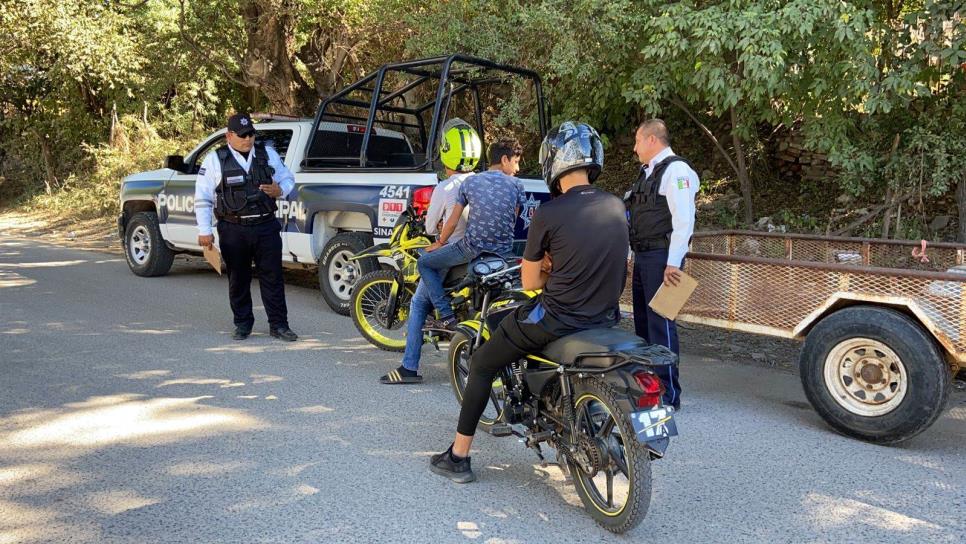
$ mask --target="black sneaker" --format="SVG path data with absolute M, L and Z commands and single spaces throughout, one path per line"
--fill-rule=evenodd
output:
M 297 334 L 287 327 L 277 327 L 279 328 L 270 329 L 270 335 L 275 338 L 290 342 L 297 340 L 298 337 Z
M 466 457 L 459 460 L 454 460 L 451 454 L 451 447 L 445 451 L 432 456 L 430 470 L 436 474 L 446 477 L 455 482 L 460 483 L 469 483 L 475 481 L 476 477 L 471 468 L 471 462 L 470 457 Z
M 251 333 L 251 328 L 241 327 L 243 326 L 237 326 L 234 331 L 232 335 L 232 340 L 243 340 L 247 338 Z

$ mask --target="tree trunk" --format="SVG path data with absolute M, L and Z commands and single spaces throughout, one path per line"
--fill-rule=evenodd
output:
M 290 4 L 292 0 L 282 0 L 280 8 L 271 0 L 251 0 L 244 4 L 241 10 L 246 26 L 248 46 L 244 58 L 240 61 L 244 79 L 249 86 L 256 88 L 267 98 L 274 113 L 297 116 L 309 114 L 316 108 L 314 94 L 294 66 L 295 9 Z
M 892 184 L 887 182 L 887 189 L 885 199 L 885 203 L 887 206 L 883 222 L 881 238 L 884 239 L 888 239 L 890 234 L 891 221 L 892 217 L 892 205 L 893 193 Z M 896 152 L 900 141 L 900 135 L 898 132 L 894 138 L 890 152 L 887 158 L 887 162 L 892 159 Z
M 883 222 L 881 236 L 882 239 L 889 239 L 892 216 L 892 212 L 891 208 L 892 204 L 893 192 L 891 184 L 887 188 L 885 199 L 886 208 Z
M 746 225 L 751 225 L 754 221 L 754 215 L 752 195 L 752 188 L 744 153 L 741 144 L 741 140 L 737 133 L 738 119 L 736 110 L 733 106 L 730 110 L 730 115 L 732 127 L 732 138 L 735 156 L 737 163 L 737 170 L 739 182 L 744 203 L 744 221 Z
M 957 189 L 958 224 L 957 242 L 962 243 L 966 243 L 966 178 L 964 178 L 959 181 Z
M 724 148 L 718 139 L 705 124 L 700 121 L 687 107 L 680 99 L 672 98 L 670 102 L 683 111 L 701 130 L 709 140 L 713 143 L 715 147 L 733 170 L 736 176 L 740 174 L 737 166 L 734 161 Z
M 45 191 L 47 195 L 51 195 L 54 186 L 58 185 L 58 180 L 54 171 L 52 154 L 49 143 L 44 135 L 36 130 L 32 131 L 38 140 L 40 148 L 42 161 L 46 175 L 44 176 Z

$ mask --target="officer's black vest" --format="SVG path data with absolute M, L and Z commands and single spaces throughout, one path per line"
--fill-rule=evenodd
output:
M 630 238 L 631 248 L 635 251 L 644 251 L 668 248 L 670 235 L 673 231 L 672 216 L 665 196 L 659 194 L 662 177 L 670 164 L 678 161 L 683 162 L 693 169 L 688 161 L 681 157 L 673 155 L 664 159 L 654 166 L 654 170 L 649 177 L 643 168 L 638 179 L 632 186 L 630 199 L 628 203 L 630 214 Z
M 221 146 L 216 152 L 221 166 L 222 178 L 215 190 L 216 196 L 215 217 L 232 222 L 249 223 L 257 223 L 274 218 L 277 207 L 274 199 L 265 194 L 259 189 L 259 185 L 272 183 L 273 168 L 269 166 L 267 152 L 263 144 L 255 144 L 250 152 L 255 154 L 249 172 L 245 172 L 244 168 L 239 164 L 227 146 Z

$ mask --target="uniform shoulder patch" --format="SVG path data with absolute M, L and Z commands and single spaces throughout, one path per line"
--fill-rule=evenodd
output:
M 201 168 L 198 173 L 198 175 L 204 175 L 206 172 L 206 168 Z
M 690 180 L 686 177 L 680 177 L 676 179 L 677 190 L 690 189 Z

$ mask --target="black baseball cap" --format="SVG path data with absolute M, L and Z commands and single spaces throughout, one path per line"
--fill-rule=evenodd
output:
M 227 125 L 227 130 L 235 133 L 240 136 L 245 136 L 251 133 L 255 133 L 256 131 L 252 120 L 248 114 L 236 114 L 229 117 Z

